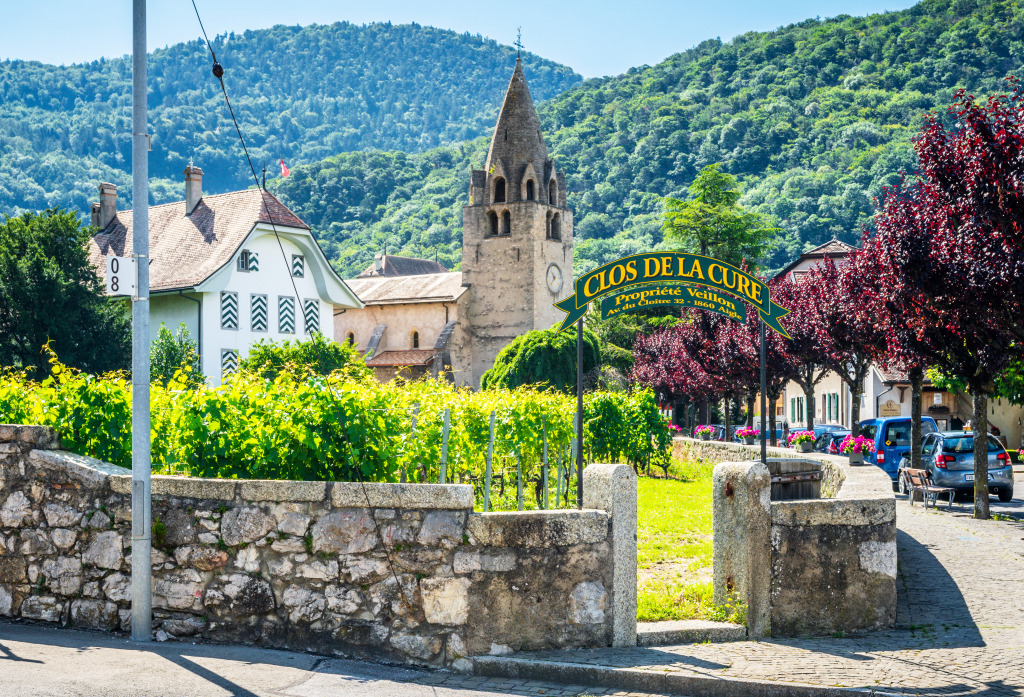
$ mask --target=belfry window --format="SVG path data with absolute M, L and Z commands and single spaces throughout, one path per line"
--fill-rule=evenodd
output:
M 411 349 L 419 349 L 420 345 L 420 340 L 418 331 L 414 331 L 411 336 Z
M 548 239 L 559 240 L 561 239 L 560 232 L 560 214 L 556 214 L 551 217 Z
M 500 177 L 494 179 L 494 203 L 501 203 L 506 201 L 506 183 L 504 179 Z
M 531 201 L 535 200 L 535 186 L 533 180 L 528 180 L 526 186 L 526 200 Z
M 507 210 L 502 212 L 502 221 L 501 234 L 508 237 L 511 233 L 511 219 L 510 212 Z
M 551 180 L 549 184 L 549 204 L 554 205 L 558 205 L 558 194 L 557 185 L 555 181 Z
M 493 211 L 488 213 L 489 225 L 489 231 L 491 236 L 497 236 L 499 233 L 499 223 L 497 214 Z

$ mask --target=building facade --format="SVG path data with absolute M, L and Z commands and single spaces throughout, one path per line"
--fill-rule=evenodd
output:
M 202 373 L 216 386 L 247 354 L 251 344 L 262 339 L 306 339 L 316 331 L 330 335 L 336 310 L 362 308 L 362 303 L 330 266 L 306 224 L 268 192 L 253 189 L 209 196 L 202 196 L 202 170 L 190 165 L 186 170 L 186 200 L 149 208 L 150 266 L 150 313 L 151 341 L 156 339 L 161 323 L 173 332 L 183 322 L 197 343 Z M 116 211 L 116 186 L 100 184 L 100 202 L 93 205 L 92 223 L 101 230 L 90 242 L 90 262 L 103 276 L 106 256 L 131 256 L 132 250 L 133 211 Z
M 532 330 L 552 328 L 565 315 L 553 305 L 571 294 L 573 249 L 573 216 L 566 206 L 565 178 L 548 155 L 540 126 L 521 64 L 518 59 L 501 108 L 484 167 L 470 173 L 469 202 L 463 209 L 462 271 L 450 272 L 428 268 L 429 261 L 382 257 L 358 278 L 348 281 L 366 307 L 335 313 L 335 339 L 356 343 L 382 380 L 397 374 L 449 373 L 456 383 L 479 387 L 481 375 L 491 368 L 498 353 L 516 337 Z

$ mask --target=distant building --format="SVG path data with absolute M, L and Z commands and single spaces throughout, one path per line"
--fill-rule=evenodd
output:
M 337 309 L 362 309 L 360 300 L 330 266 L 306 224 L 268 192 L 251 189 L 210 196 L 202 196 L 202 170 L 191 165 L 185 169 L 185 200 L 149 208 L 150 267 L 150 336 L 155 341 L 161 323 L 173 331 L 184 321 L 198 345 L 202 370 L 212 384 L 219 384 L 223 376 L 234 371 L 240 358 L 246 357 L 250 344 L 261 339 L 302 339 L 319 330 L 330 336 L 332 319 Z M 90 242 L 90 261 L 101 276 L 105 274 L 105 256 L 130 256 L 132 252 L 133 211 L 116 211 L 117 189 L 113 184 L 100 184 L 100 202 L 92 205 L 92 223 L 101 230 Z
M 553 304 L 571 294 L 573 250 L 573 218 L 566 206 L 565 178 L 549 157 L 520 61 L 518 59 L 500 112 L 484 168 L 470 172 L 470 202 L 463 210 L 462 271 L 452 272 L 428 260 L 383 255 L 376 258 L 373 266 L 348 283 L 366 306 L 361 309 L 343 309 L 335 312 L 335 339 L 355 343 L 382 380 L 398 375 L 450 374 L 457 383 L 478 386 L 482 375 L 491 367 L 498 352 L 518 336 L 531 330 L 552 328 L 565 316 Z

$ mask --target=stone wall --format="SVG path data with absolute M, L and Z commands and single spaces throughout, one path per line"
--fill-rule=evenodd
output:
M 195 479 L 153 476 L 153 606 L 156 637 L 220 640 L 416 664 L 469 668 L 466 656 L 514 650 L 608 646 L 629 622 L 616 603 L 628 598 L 613 565 L 635 564 L 635 479 L 630 542 L 612 533 L 630 526 L 630 515 L 613 516 L 614 496 L 591 497 L 592 510 L 472 514 L 473 490 L 467 485 L 412 485 Z M 130 630 L 130 473 L 122 468 L 58 450 L 59 440 L 48 428 L 0 425 L 0 615 L 97 629 Z M 617 476 L 618 490 L 628 486 L 633 472 L 625 465 L 593 465 L 584 472 L 585 485 Z M 635 630 L 635 595 L 631 621 Z
M 819 635 L 878 629 L 892 626 L 895 622 L 897 557 L 895 500 L 889 476 L 873 465 L 850 466 L 845 458 L 816 453 L 800 454 L 791 449 L 769 448 L 768 457 L 803 458 L 820 463 L 823 472 L 822 499 L 770 501 L 770 472 L 760 461 L 760 447 L 676 438 L 675 451 L 718 461 L 713 477 L 714 585 L 716 603 L 733 596 L 747 604 L 749 634 L 753 637 Z

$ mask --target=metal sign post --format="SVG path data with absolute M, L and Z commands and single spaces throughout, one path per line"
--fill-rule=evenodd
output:
M 132 500 L 131 637 L 133 641 L 146 642 L 151 641 L 151 576 L 150 385 L 149 294 L 148 163 L 146 7 L 146 0 L 133 0 L 132 164 L 133 186 L 133 256 L 136 263 L 137 285 L 132 305 Z
M 581 316 L 577 322 L 577 418 L 576 426 L 577 498 L 577 505 L 579 509 L 583 509 L 583 397 L 583 320 Z
M 761 417 L 760 432 L 761 458 L 762 464 L 767 465 L 766 448 L 767 439 L 766 428 L 766 385 L 767 381 L 766 372 L 766 331 L 764 321 L 759 321 L 760 335 L 760 387 Z

